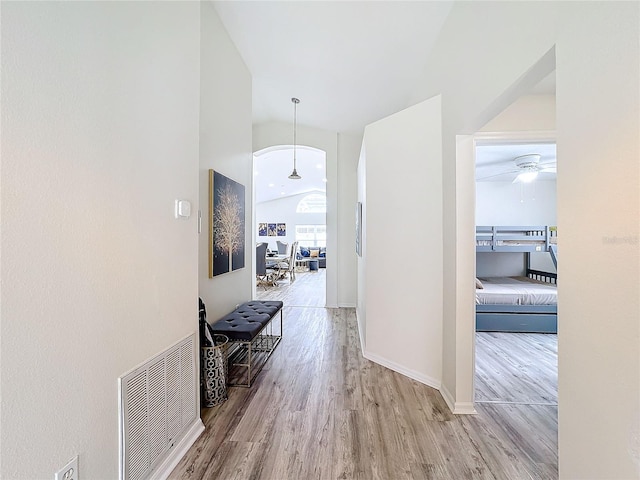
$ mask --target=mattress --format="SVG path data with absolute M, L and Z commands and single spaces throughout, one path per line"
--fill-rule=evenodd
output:
M 487 305 L 491 304 L 508 305 L 557 305 L 557 286 L 541 282 L 524 277 L 486 277 L 480 279 L 484 287 L 483 289 L 476 289 L 476 304 L 480 304 Z

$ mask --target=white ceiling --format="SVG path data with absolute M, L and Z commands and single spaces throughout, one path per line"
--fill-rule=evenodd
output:
M 297 112 L 298 124 L 336 132 L 360 132 L 368 124 L 408 107 L 420 80 L 430 53 L 453 5 L 452 0 L 432 1 L 216 1 L 212 2 L 231 38 L 252 75 L 253 89 L 253 123 L 257 124 L 270 121 L 292 123 L 292 96 L 301 99 Z M 322 162 L 314 151 L 299 149 L 298 170 L 303 180 L 291 180 L 287 178 L 292 168 L 292 151 L 281 150 L 268 152 L 256 161 L 257 175 L 255 180 L 257 201 L 265 201 L 284 196 L 325 189 L 325 171 L 315 167 Z M 477 161 L 479 176 L 487 176 L 511 169 L 512 161 L 520 152 L 535 153 L 524 147 L 517 149 L 498 146 L 479 151 Z M 541 82 L 531 93 L 555 93 L 555 73 Z M 551 153 L 545 152 L 542 162 Z
M 517 167 L 514 162 L 515 158 L 523 155 L 532 154 L 541 154 L 539 165 L 544 165 L 551 166 L 556 165 L 556 145 L 552 143 L 529 143 L 525 144 L 493 145 L 480 145 L 476 147 L 476 181 L 495 181 L 512 182 L 518 174 Z M 540 172 L 535 181 L 556 180 L 556 173 L 546 172 Z
M 298 146 L 296 156 L 297 170 L 302 179 L 294 180 L 288 178 L 293 168 L 293 148 L 272 149 L 255 156 L 254 181 L 255 187 L 256 203 L 268 201 L 288 196 L 311 192 L 321 192 L 326 193 L 326 153 L 320 150 Z
M 252 75 L 253 87 L 253 120 L 255 124 L 270 121 L 292 122 L 291 97 L 299 97 L 298 124 L 338 132 L 359 132 L 366 125 L 408 107 L 430 52 L 454 2 L 447 0 L 440 1 L 213 1 L 215 8 Z

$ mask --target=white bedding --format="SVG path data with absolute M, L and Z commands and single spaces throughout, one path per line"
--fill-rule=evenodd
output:
M 476 289 L 476 304 L 496 304 L 519 305 L 553 305 L 557 304 L 557 285 L 547 284 L 523 277 L 485 277 L 480 279 L 483 285 L 484 289 Z

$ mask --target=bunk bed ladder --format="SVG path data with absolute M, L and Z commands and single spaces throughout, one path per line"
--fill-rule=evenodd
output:
M 551 244 L 553 245 L 549 245 L 549 250 L 551 257 L 552 260 L 557 270 L 557 245 Z

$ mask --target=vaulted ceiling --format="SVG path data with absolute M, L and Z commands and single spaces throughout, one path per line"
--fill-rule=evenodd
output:
M 291 97 L 299 97 L 298 124 L 337 132 L 360 131 L 368 124 L 407 107 L 430 53 L 454 2 L 442 1 L 214 1 L 214 5 L 224 25 L 251 73 L 253 82 L 253 123 L 272 121 L 292 122 Z

